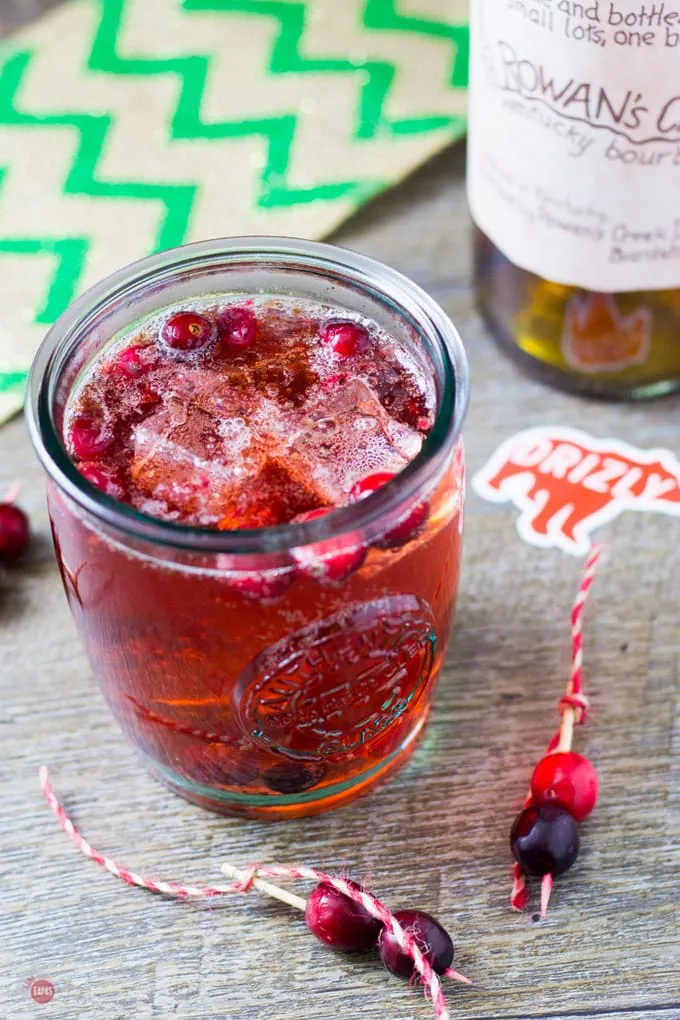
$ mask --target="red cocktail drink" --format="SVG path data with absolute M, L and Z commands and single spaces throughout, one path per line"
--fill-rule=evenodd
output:
M 358 793 L 406 760 L 423 725 L 447 647 L 458 581 L 463 494 L 463 460 L 459 436 L 466 400 L 466 365 L 455 331 L 437 307 L 411 283 L 369 260 L 328 246 L 252 240 L 196 247 L 155 257 L 125 271 L 82 299 L 49 336 L 33 368 L 31 428 L 50 478 L 49 503 L 56 548 L 69 603 L 96 675 L 119 722 L 157 774 L 180 794 L 213 809 L 270 817 L 299 815 L 337 805 Z

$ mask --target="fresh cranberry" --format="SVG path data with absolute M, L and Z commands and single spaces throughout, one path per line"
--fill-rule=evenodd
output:
M 80 460 L 88 460 L 96 458 L 107 450 L 113 442 L 113 433 L 102 422 L 91 415 L 83 413 L 78 415 L 70 424 L 69 437 L 72 452 L 74 456 Z
M 180 312 L 171 316 L 165 323 L 161 331 L 161 339 L 166 346 L 172 349 L 189 352 L 199 350 L 207 346 L 215 336 L 215 328 L 212 322 L 205 317 L 193 312 Z
M 319 784 L 325 776 L 327 770 L 325 764 L 318 762 L 282 762 L 266 771 L 263 776 L 264 783 L 275 792 L 290 795 L 303 792 Z
M 119 353 L 112 365 L 112 370 L 115 377 L 126 379 L 140 378 L 149 372 L 156 362 L 156 351 L 151 345 L 137 344 L 125 349 Z
M 263 601 L 272 600 L 282 597 L 292 585 L 295 578 L 295 572 L 291 569 L 276 571 L 267 571 L 248 573 L 233 576 L 229 580 L 230 587 L 246 598 L 256 601 Z
M 218 324 L 222 345 L 230 351 L 235 352 L 247 350 L 254 344 L 257 333 L 257 319 L 255 313 L 246 307 L 227 308 L 220 313 L 218 320 Z
M 598 779 L 594 767 L 587 759 L 573 751 L 548 754 L 538 763 L 531 779 L 531 792 L 533 801 L 538 805 L 556 804 L 568 810 L 575 819 L 580 822 L 592 811 L 596 804 L 598 792 Z
M 349 576 L 361 567 L 365 559 L 367 551 L 365 547 L 357 543 L 356 537 L 349 534 L 322 541 L 295 549 L 293 555 L 300 571 L 323 582 L 336 583 L 346 580 Z M 332 507 L 309 511 L 298 515 L 293 519 L 293 523 L 304 523 L 323 517 L 332 512 Z
M 325 324 L 322 328 L 320 334 L 321 343 L 329 347 L 339 356 L 344 358 L 367 351 L 370 345 L 369 333 L 365 327 L 352 321 L 336 321 Z
M 305 914 L 305 920 L 309 929 L 319 940 L 336 949 L 344 951 L 365 951 L 374 946 L 383 926 L 382 922 L 374 917 L 361 905 L 329 885 L 320 884 L 307 899 Z M 351 887 L 357 890 L 362 888 L 354 882 L 347 882 Z
M 30 536 L 29 521 L 27 515 L 18 507 L 10 502 L 0 504 L 0 563 L 9 564 L 19 559 L 25 551 L 28 545 Z
M 376 544 L 383 548 L 397 548 L 406 544 L 422 532 L 427 522 L 430 512 L 430 505 L 424 501 L 415 506 L 399 523 L 388 531 Z
M 370 475 L 358 481 L 353 487 L 350 492 L 350 502 L 356 502 L 371 495 L 389 483 L 396 477 L 394 473 L 383 472 Z
M 514 857 L 524 872 L 530 875 L 539 876 L 550 874 L 557 876 L 567 871 L 573 864 L 577 857 L 579 849 L 579 836 L 578 825 L 574 817 L 564 808 L 554 805 L 537 806 L 531 805 L 522 811 L 513 824 L 510 837 L 511 849 Z
M 454 957 L 454 947 L 450 936 L 437 920 L 425 912 L 412 910 L 403 910 L 394 914 L 401 927 L 414 938 L 421 951 L 437 974 L 444 974 L 451 965 Z M 417 973 L 412 957 L 402 950 L 395 936 L 388 928 L 384 927 L 378 939 L 378 948 L 383 963 L 388 970 L 397 976 L 409 980 Z
M 81 475 L 91 484 L 104 493 L 112 498 L 120 500 L 125 494 L 124 487 L 118 474 L 114 468 L 107 465 L 95 463 L 81 463 L 78 468 Z
M 386 532 L 375 544 L 382 548 L 396 548 L 404 545 L 413 539 L 423 530 L 430 513 L 430 507 L 428 501 L 423 501 L 414 507 L 393 527 Z M 371 495 L 389 483 L 396 476 L 391 473 L 382 472 L 366 477 L 355 484 L 350 493 L 350 501 L 356 502 Z

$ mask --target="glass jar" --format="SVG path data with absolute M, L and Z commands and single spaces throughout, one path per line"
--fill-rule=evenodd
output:
M 27 416 L 32 438 L 47 475 L 48 503 L 56 551 L 68 601 L 93 671 L 118 722 L 156 775 L 185 798 L 213 810 L 259 817 L 293 817 L 337 806 L 373 785 L 408 759 L 425 721 L 447 648 L 458 584 L 464 491 L 464 465 L 460 435 L 468 398 L 468 367 L 458 333 L 437 304 L 411 281 L 371 259 L 334 246 L 287 239 L 258 237 L 213 241 L 162 253 L 123 269 L 87 292 L 52 328 L 36 356 L 30 377 Z M 235 292 L 309 299 L 373 319 L 412 350 L 433 380 L 437 398 L 436 421 L 419 454 L 394 480 L 368 498 L 307 523 L 228 532 L 184 526 L 146 516 L 96 490 L 77 470 L 65 450 L 62 434 L 68 400 L 95 359 L 140 319 L 192 297 Z M 291 550 L 312 545 L 322 552 L 338 539 L 368 550 L 363 566 L 340 584 L 325 585 L 296 571 Z M 404 544 L 389 541 L 400 524 L 413 513 L 424 521 L 416 536 Z

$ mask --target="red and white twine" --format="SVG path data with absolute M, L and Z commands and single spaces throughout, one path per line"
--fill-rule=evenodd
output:
M 561 725 L 548 745 L 546 754 L 571 750 L 574 727 L 586 723 L 590 703 L 582 688 L 583 680 L 583 637 L 582 622 L 585 606 L 602 552 L 602 546 L 596 545 L 588 556 L 581 583 L 570 614 L 571 636 L 571 653 L 572 661 L 570 678 L 565 694 L 557 705 L 562 717 Z M 513 865 L 513 883 L 510 901 L 513 909 L 520 911 L 526 906 L 528 896 L 525 879 L 519 863 Z M 552 875 L 547 875 L 542 879 L 540 916 L 545 917 L 552 887 Z M 524 809 L 532 803 L 530 792 L 524 802 Z
M 62 828 L 82 854 L 102 867 L 112 875 L 131 885 L 159 894 L 183 900 L 207 898 L 228 894 L 248 892 L 257 878 L 264 877 L 287 881 L 304 880 L 327 884 L 359 904 L 391 932 L 403 952 L 412 958 L 415 968 L 432 1003 L 436 1020 L 451 1020 L 447 1002 L 438 976 L 424 955 L 415 939 L 399 922 L 389 909 L 373 894 L 340 876 L 334 876 L 318 869 L 306 866 L 295 867 L 282 865 L 254 865 L 246 869 L 240 879 L 223 885 L 199 887 L 155 880 L 139 875 L 92 847 L 74 825 L 54 791 L 47 768 L 43 766 L 39 772 L 41 788 L 46 800 Z M 450 968 L 445 975 L 470 985 L 469 980 Z

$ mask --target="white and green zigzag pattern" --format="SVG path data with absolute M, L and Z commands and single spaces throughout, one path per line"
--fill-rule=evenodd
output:
M 0 316 L 0 422 L 20 407 L 30 358 L 45 330 L 80 291 L 116 268 L 150 252 L 192 240 L 238 233 L 274 233 L 323 237 L 363 202 L 398 180 L 464 130 L 468 37 L 465 0 L 74 0 L 14 38 L 0 52 L 0 277 L 3 295 Z

